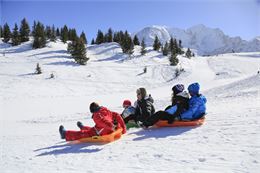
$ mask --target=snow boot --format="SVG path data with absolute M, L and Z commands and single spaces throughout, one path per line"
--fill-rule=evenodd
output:
M 82 129 L 84 126 L 82 122 L 78 121 L 77 124 L 78 127 L 82 130 Z
M 65 133 L 66 131 L 63 125 L 60 125 L 59 130 L 59 134 L 60 132 L 61 139 L 65 139 Z

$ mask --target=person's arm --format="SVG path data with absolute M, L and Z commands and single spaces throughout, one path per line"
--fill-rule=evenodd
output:
M 122 128 L 123 129 L 122 133 L 125 134 L 126 132 L 126 127 L 124 121 L 120 115 L 116 112 L 112 112 L 113 118 L 113 119 L 117 121 L 118 125 L 118 127 Z

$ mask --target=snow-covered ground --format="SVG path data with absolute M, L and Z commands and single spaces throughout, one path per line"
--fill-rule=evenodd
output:
M 150 48 L 145 56 L 140 56 L 140 47 L 136 47 L 133 57 L 124 56 L 118 44 L 114 43 L 91 46 L 87 49 L 90 60 L 86 66 L 76 65 L 66 52 L 66 45 L 60 42 L 48 44 L 46 48 L 33 50 L 29 47 L 32 43 L 28 42 L 16 47 L 10 47 L 0 42 L 0 137 L 0 169 L 2 173 L 18 172 L 139 172 L 260 172 L 260 95 L 260 75 L 256 75 L 260 67 L 260 52 L 250 53 L 226 54 L 209 57 L 197 57 L 190 59 L 180 57 L 180 64 L 177 68 L 184 68 L 185 72 L 176 79 L 174 75 L 176 67 L 169 66 L 168 59 Z M 76 122 L 80 120 L 86 124 L 93 125 L 89 109 L 89 105 L 93 100 L 114 111 L 122 112 L 121 104 L 124 99 L 130 99 L 133 103 L 136 98 L 135 92 L 138 87 L 145 87 L 155 100 L 155 106 L 157 110 L 163 109 L 170 103 L 171 89 L 174 84 L 183 83 L 186 87 L 193 82 L 201 83 L 202 93 L 208 98 L 206 123 L 202 126 L 198 127 L 173 128 L 131 129 L 120 140 L 107 144 L 69 144 L 60 139 L 58 131 L 59 124 L 63 124 L 66 129 L 76 129 Z M 44 74 L 38 75 L 33 75 L 38 62 Z M 55 75 L 55 79 L 50 79 L 51 72 Z M 143 73 L 143 67 L 147 67 L 147 73 Z

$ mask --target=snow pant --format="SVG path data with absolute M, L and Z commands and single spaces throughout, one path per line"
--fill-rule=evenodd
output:
M 81 129 L 83 130 L 77 131 L 69 130 L 65 132 L 65 137 L 66 141 L 70 141 L 77 140 L 83 138 L 85 138 L 95 136 L 97 135 L 95 129 L 92 127 L 85 126 Z
M 159 111 L 157 112 L 147 119 L 146 120 L 144 123 L 144 125 L 148 127 L 149 126 L 151 126 L 158 122 L 160 120 L 167 120 L 169 124 L 170 123 L 174 123 L 173 122 L 176 116 L 175 115 L 171 115 L 164 111 Z

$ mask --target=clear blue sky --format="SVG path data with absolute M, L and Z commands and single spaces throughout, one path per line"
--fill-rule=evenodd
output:
M 250 40 L 256 36 L 260 36 L 260 0 L 139 0 L 73 0 L 58 0 L 54 1 L 48 0 L 43 1 L 37 0 L 32 1 L 16 0 L 1 0 L 0 6 L 1 26 L 6 22 L 13 28 L 15 21 L 19 26 L 21 20 L 25 17 L 31 26 L 34 20 L 39 20 L 45 25 L 54 25 L 59 28 L 65 24 L 71 28 L 76 28 L 78 32 L 85 31 L 89 41 L 96 36 L 98 28 L 106 32 L 109 27 L 115 30 L 127 30 L 130 32 L 135 32 L 147 26 L 156 25 L 163 25 L 185 29 L 198 24 L 203 24 L 208 27 L 219 28 L 226 34 L 230 36 L 239 36 L 246 40 Z

